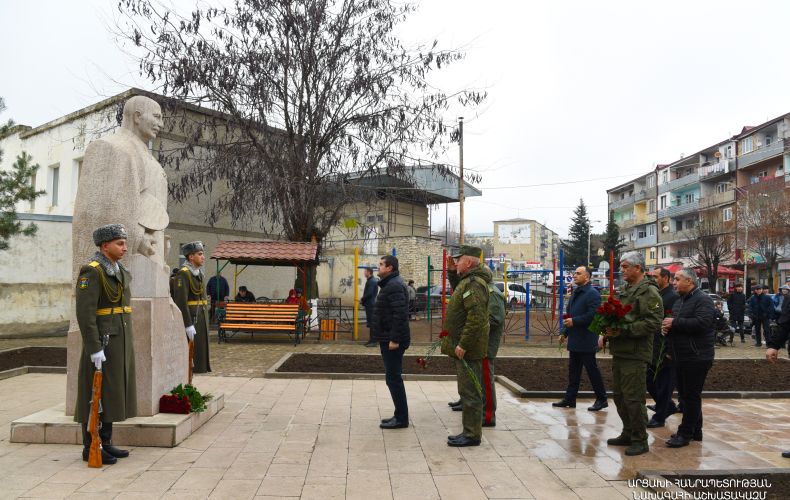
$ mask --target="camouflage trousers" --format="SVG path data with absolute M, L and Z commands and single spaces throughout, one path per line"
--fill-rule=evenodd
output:
M 458 391 L 462 405 L 462 415 L 463 435 L 471 439 L 481 439 L 482 435 L 483 401 L 483 396 L 476 386 L 474 380 L 465 365 L 463 360 L 455 359 L 457 378 Z M 481 382 L 482 368 L 482 360 L 467 360 L 466 363 L 469 367 L 479 383 Z
M 625 359 L 614 356 L 612 360 L 613 388 L 613 399 L 623 424 L 622 436 L 629 437 L 633 443 L 647 443 L 647 414 L 645 405 L 646 383 L 646 362 L 639 360 Z

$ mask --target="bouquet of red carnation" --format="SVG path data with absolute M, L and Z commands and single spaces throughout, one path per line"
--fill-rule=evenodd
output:
M 660 344 L 658 347 L 659 351 L 658 350 L 657 363 L 654 372 L 653 380 L 655 381 L 661 369 L 666 353 L 666 336 L 662 332 Z M 672 317 L 672 309 L 664 309 L 664 318 L 668 318 Z M 656 346 L 653 347 L 656 348 Z
M 159 411 L 162 413 L 189 414 L 191 410 L 191 406 L 188 398 L 184 396 L 174 395 L 164 395 L 160 397 L 159 406 Z
M 607 301 L 597 308 L 595 317 L 589 327 L 589 331 L 593 333 L 611 338 L 619 335 L 621 329 L 626 322 L 625 317 L 632 309 L 631 305 L 624 305 L 617 299 L 610 295 Z M 611 328 L 614 333 L 606 333 L 607 328 Z

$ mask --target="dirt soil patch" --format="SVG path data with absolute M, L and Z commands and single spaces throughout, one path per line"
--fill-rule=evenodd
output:
M 705 383 L 705 391 L 790 391 L 790 360 L 781 360 L 775 366 L 762 360 L 742 359 L 723 359 L 715 361 Z M 564 391 L 567 383 L 568 369 L 568 356 L 561 358 L 502 357 L 496 360 L 496 372 L 509 378 L 529 391 Z M 383 364 L 379 355 L 295 353 L 278 368 L 277 372 L 358 373 L 383 373 Z M 405 355 L 402 371 L 408 374 L 421 374 L 454 375 L 455 369 L 449 358 L 443 357 L 430 358 L 427 368 L 423 369 L 416 363 L 417 355 Z M 612 389 L 611 369 L 611 359 L 599 359 L 598 362 L 606 387 Z M 582 375 L 581 391 L 592 391 L 587 375 Z
M 663 476 L 680 487 L 693 494 L 705 493 L 707 498 L 758 498 L 770 500 L 786 500 L 790 491 L 790 473 L 747 473 L 742 474 L 688 475 Z
M 3 371 L 24 366 L 53 366 L 66 367 L 66 347 L 24 347 L 0 352 L 0 371 Z

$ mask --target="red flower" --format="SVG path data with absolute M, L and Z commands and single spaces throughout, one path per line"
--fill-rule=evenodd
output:
M 572 317 L 570 314 L 563 314 L 562 318 L 564 319 L 568 319 Z
M 449 332 L 445 330 L 442 330 L 439 335 L 439 338 L 443 338 L 448 336 L 449 334 Z

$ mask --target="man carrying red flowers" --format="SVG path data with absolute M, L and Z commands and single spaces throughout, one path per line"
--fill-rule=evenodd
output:
M 607 441 L 608 445 L 627 446 L 625 454 L 631 456 L 643 454 L 649 451 L 646 426 L 647 416 L 645 404 L 646 382 L 646 368 L 652 357 L 654 331 L 660 328 L 663 314 L 662 300 L 654 281 L 645 276 L 644 256 L 639 252 L 628 252 L 621 257 L 621 272 L 625 282 L 620 293 L 620 301 L 628 311 L 623 311 L 623 320 L 616 331 L 611 328 L 606 329 L 612 356 L 613 388 L 613 398 L 623 425 L 620 435 Z M 604 338 L 599 338 L 599 345 L 603 344 Z

